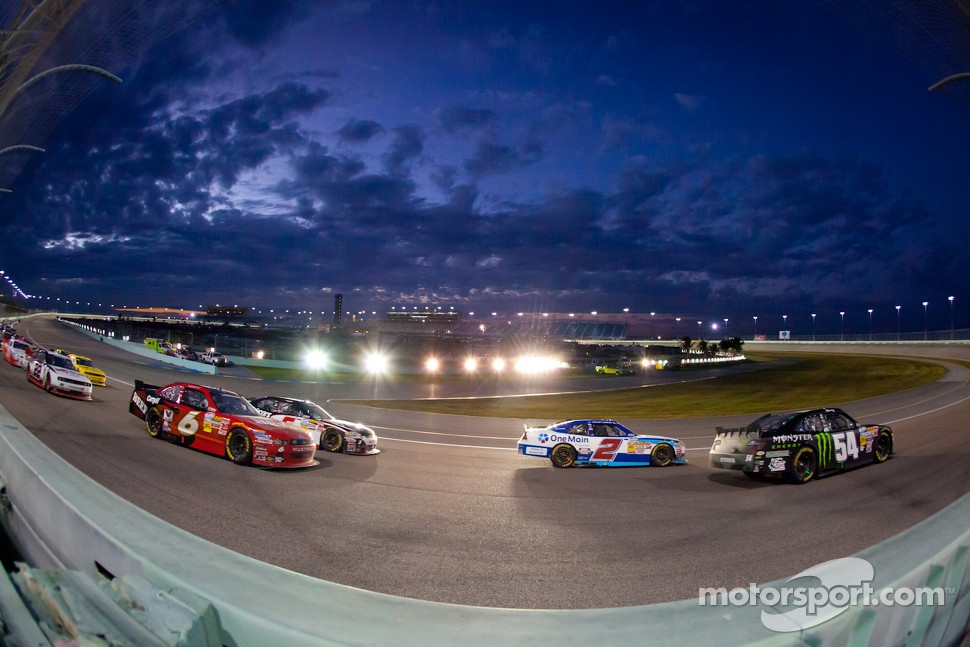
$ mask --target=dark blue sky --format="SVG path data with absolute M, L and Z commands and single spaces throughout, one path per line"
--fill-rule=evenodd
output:
M 819 331 L 837 331 L 841 317 L 862 328 L 872 307 L 875 330 L 896 331 L 898 304 L 903 329 L 923 329 L 925 300 L 930 328 L 949 328 L 952 295 L 957 328 L 970 325 L 968 282 L 970 95 L 961 85 L 933 94 L 926 88 L 949 74 L 970 70 L 970 20 L 950 2 L 789 2 L 429 2 L 417 1 L 273 2 L 222 4 L 150 48 L 112 56 L 109 47 L 68 53 L 102 58 L 124 84 L 101 83 L 43 142 L 17 141 L 47 149 L 31 156 L 0 200 L 0 266 L 36 304 L 71 302 L 191 308 L 213 304 L 330 312 L 334 293 L 343 293 L 345 310 L 383 313 L 393 307 L 438 306 L 469 312 L 651 312 L 704 320 L 806 320 L 815 311 Z M 76 20 L 90 30 L 108 3 L 92 2 Z M 136 19 L 145 25 L 159 24 L 144 6 Z

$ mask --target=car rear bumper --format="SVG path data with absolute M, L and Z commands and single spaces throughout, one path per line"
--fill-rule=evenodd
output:
M 549 458 L 550 452 L 550 448 L 548 447 L 519 442 L 518 445 L 518 454 L 534 457 L 545 458 Z
M 745 454 L 731 453 L 710 453 L 710 466 L 714 468 L 745 471 L 751 472 L 754 471 L 754 466 L 750 456 Z

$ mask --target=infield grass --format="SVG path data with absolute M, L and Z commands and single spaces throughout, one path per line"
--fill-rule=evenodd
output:
M 765 367 L 755 371 L 731 374 L 718 378 L 686 383 L 637 387 L 617 390 L 542 396 L 520 396 L 489 398 L 396 400 L 343 400 L 344 403 L 433 413 L 516 418 L 564 419 L 593 417 L 631 419 L 655 419 L 705 417 L 792 410 L 839 404 L 900 391 L 933 382 L 944 375 L 945 369 L 941 366 L 917 360 L 862 355 L 774 354 L 748 354 L 750 361 L 766 363 Z M 690 379 L 691 371 L 684 371 L 684 377 Z

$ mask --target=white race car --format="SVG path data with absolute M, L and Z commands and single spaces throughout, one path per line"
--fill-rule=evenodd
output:
M 15 337 L 7 341 L 4 345 L 4 357 L 7 362 L 21 368 L 26 368 L 29 360 L 29 356 L 33 353 L 36 347 L 25 339 Z
M 568 467 L 576 465 L 623 466 L 662 466 L 687 463 L 685 444 L 678 439 L 654 435 L 639 435 L 614 420 L 584 419 L 563 421 L 546 427 L 525 427 L 525 431 L 518 443 L 518 454 L 549 459 L 555 467 Z
M 378 438 L 373 430 L 362 424 L 337 419 L 317 404 L 307 400 L 275 396 L 251 398 L 250 402 L 259 410 L 271 418 L 296 425 L 310 433 L 315 443 L 319 448 L 327 451 L 363 455 L 373 455 L 381 452 L 377 447 Z
M 26 368 L 27 379 L 37 385 L 50 392 L 73 398 L 91 400 L 93 386 L 89 379 L 77 371 L 71 359 L 67 356 L 43 349 L 38 349 L 32 355 Z

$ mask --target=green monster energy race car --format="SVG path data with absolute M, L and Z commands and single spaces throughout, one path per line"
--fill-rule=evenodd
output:
M 782 476 L 795 483 L 804 483 L 823 473 L 841 470 L 863 464 L 885 462 L 893 450 L 893 430 L 887 425 L 861 425 L 839 408 L 821 408 L 785 414 L 768 414 L 741 428 L 729 429 L 719 427 L 710 453 L 710 465 L 716 468 L 742 470 L 746 475 L 757 478 L 772 475 Z

